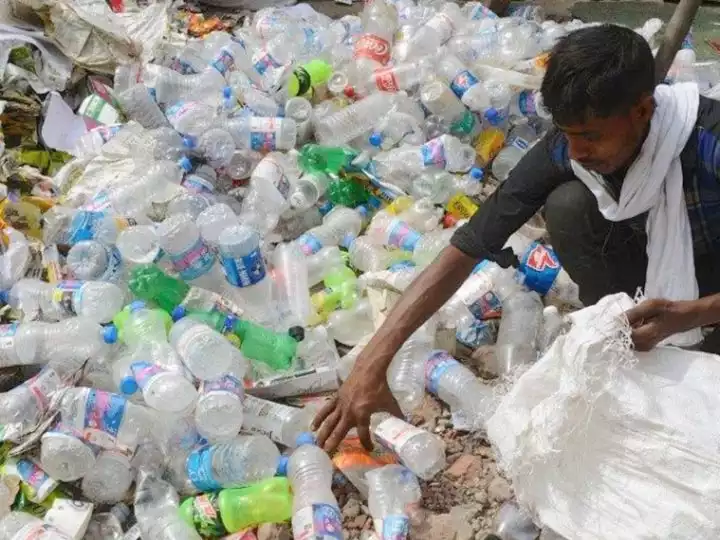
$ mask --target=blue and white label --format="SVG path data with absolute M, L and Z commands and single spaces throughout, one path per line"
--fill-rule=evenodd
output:
M 296 241 L 300 248 L 303 253 L 307 256 L 312 255 L 318 252 L 324 247 L 317 237 L 310 233 L 304 233 Z
M 522 258 L 519 270 L 525 277 L 525 285 L 529 288 L 543 295 L 547 294 L 551 288 L 561 270 L 561 266 L 558 258 L 554 251 L 549 247 L 538 242 L 533 242 L 525 253 Z
M 190 191 L 196 193 L 200 193 L 213 194 L 215 190 L 214 185 L 209 181 L 203 177 L 197 174 L 189 174 L 183 182 L 183 186 Z
M 85 406 L 85 428 L 93 430 L 98 430 L 117 438 L 122 424 L 127 403 L 127 400 L 123 397 L 113 393 L 97 390 L 89 390 Z
M 508 142 L 508 145 L 519 149 L 522 151 L 526 151 L 529 146 L 529 142 L 525 139 L 519 136 L 511 136 Z
M 72 245 L 82 240 L 91 239 L 95 237 L 97 228 L 100 222 L 107 216 L 107 212 L 80 210 L 74 216 L 70 225 L 68 235 L 68 242 Z
M 276 133 L 274 132 L 254 131 L 250 133 L 250 146 L 252 150 L 262 152 L 269 152 L 276 149 Z
M 133 377 L 140 388 L 144 389 L 156 375 L 166 372 L 163 368 L 155 364 L 150 363 L 146 361 L 138 361 L 132 363 L 130 367 Z
M 224 75 L 234 67 L 235 60 L 230 50 L 224 47 L 219 53 L 216 58 L 212 61 L 210 65 L 217 70 L 220 74 Z
M 295 514 L 292 519 L 293 537 L 299 540 L 343 540 L 342 523 L 342 518 L 338 507 L 334 505 L 324 504 L 318 503 L 299 510 Z
M 409 518 L 404 515 L 389 515 L 382 519 L 382 524 L 378 532 L 381 536 L 381 540 L 406 540 L 409 533 Z
M 254 285 L 258 283 L 265 277 L 266 273 L 265 263 L 258 247 L 247 255 L 240 257 L 235 257 L 224 255 L 220 258 L 224 269 L 227 280 L 233 285 L 237 287 L 246 287 Z
M 208 446 L 192 451 L 186 460 L 186 472 L 188 477 L 194 486 L 201 492 L 210 492 L 219 490 L 223 487 L 215 478 L 213 473 L 212 460 L 215 450 L 215 446 Z
M 415 248 L 422 235 L 413 229 L 405 222 L 399 219 L 393 219 L 388 228 L 388 236 L 387 245 L 412 252 Z
M 230 393 L 239 397 L 243 397 L 243 385 L 241 380 L 231 374 L 226 374 L 219 378 L 208 381 L 201 381 L 199 392 L 203 394 L 207 394 L 213 392 L 225 392 Z
M 110 247 L 106 247 L 106 251 L 108 260 L 108 264 L 106 269 L 99 281 L 104 281 L 116 283 L 119 281 L 122 276 L 123 271 L 122 256 L 118 249 L 114 245 Z
M 459 325 L 456 331 L 456 338 L 458 342 L 472 349 L 485 345 L 489 345 L 494 344 L 497 338 L 497 333 L 499 325 L 498 319 L 486 320 L 482 320 L 472 317 L 468 323 Z
M 466 304 L 469 311 L 478 319 L 483 320 L 497 318 L 501 317 L 502 307 L 502 303 L 494 292 L 490 291 L 487 291 L 478 298 Z
M 517 95 L 518 103 L 518 108 L 523 116 L 533 116 L 537 115 L 536 100 L 535 92 L 530 90 L 525 90 L 521 92 Z
M 273 68 L 279 68 L 282 64 L 275 59 L 271 54 L 265 53 L 257 58 L 253 63 L 253 67 L 257 73 L 261 76 L 265 74 L 268 69 Z
M 446 164 L 445 150 L 442 138 L 438 137 L 433 139 L 422 145 L 420 150 L 422 155 L 423 163 L 426 167 L 431 167 L 444 168 Z
M 169 255 L 169 258 L 175 270 L 183 280 L 188 281 L 194 280 L 208 272 L 212 267 L 215 262 L 215 257 L 208 245 L 204 243 L 202 239 L 198 238 L 197 242 L 187 250 L 179 254 Z
M 71 316 L 78 315 L 77 308 L 82 300 L 82 294 L 84 282 L 75 280 L 65 280 L 56 284 L 52 293 L 52 300 L 54 305 L 62 312 L 66 315 Z
M 425 381 L 427 390 L 433 394 L 437 394 L 440 380 L 443 375 L 451 368 L 457 366 L 459 363 L 445 351 L 435 351 L 427 360 L 425 364 Z
M 403 261 L 399 261 L 392 264 L 388 269 L 388 271 L 393 272 L 400 272 L 414 269 L 416 266 L 415 262 L 411 260 L 405 260 Z
M 456 76 L 450 83 L 450 87 L 459 99 L 473 86 L 480 81 L 468 70 L 464 70 L 459 73 Z

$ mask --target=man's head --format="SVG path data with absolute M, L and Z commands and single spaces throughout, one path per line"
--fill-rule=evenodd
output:
M 631 160 L 643 142 L 654 108 L 655 69 L 653 56 L 647 43 L 640 35 L 629 29 L 613 25 L 602 25 L 582 29 L 571 33 L 559 41 L 552 51 L 541 89 L 544 104 L 552 114 L 555 124 L 567 135 L 570 156 L 587 168 L 602 174 L 610 174 L 621 168 Z

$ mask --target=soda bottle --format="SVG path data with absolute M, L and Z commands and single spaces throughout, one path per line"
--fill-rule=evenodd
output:
M 357 38 L 354 48 L 355 72 L 355 78 L 360 81 L 366 78 L 376 70 L 384 66 L 390 61 L 393 37 L 397 28 L 397 12 L 394 7 L 383 0 L 374 0 L 365 6 L 362 16 L 363 27 L 364 33 Z

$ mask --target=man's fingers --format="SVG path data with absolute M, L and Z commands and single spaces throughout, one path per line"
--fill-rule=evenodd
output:
M 370 433 L 369 422 L 365 420 L 362 421 L 357 424 L 357 431 L 360 441 L 367 451 L 372 451 L 374 446 L 372 440 Z
M 631 309 L 625 312 L 625 314 L 631 327 L 634 327 L 655 316 L 658 314 L 658 303 L 654 300 L 648 300 L 643 302 Z
M 318 446 L 323 446 L 325 442 L 336 427 L 342 416 L 341 408 L 337 408 L 329 414 L 320 427 L 317 433 L 317 440 Z
M 331 452 L 335 450 L 345 437 L 352 426 L 349 421 L 347 416 L 343 416 L 336 424 L 332 433 L 323 445 L 324 450 L 327 452 Z
M 317 430 L 328 416 L 336 409 L 338 401 L 338 397 L 334 396 L 328 403 L 324 405 L 314 418 L 311 426 L 313 430 Z
M 389 398 L 386 404 L 381 409 L 399 418 L 404 419 L 404 415 L 397 401 L 393 395 L 389 391 Z
M 644 352 L 648 351 L 654 348 L 659 341 L 657 324 L 654 322 L 650 322 L 632 330 L 631 337 L 637 351 Z

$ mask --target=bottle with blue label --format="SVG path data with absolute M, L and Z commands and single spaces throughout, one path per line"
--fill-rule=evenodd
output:
M 123 380 L 121 387 L 124 393 L 129 394 L 133 392 L 125 392 L 125 384 L 136 385 L 141 390 L 146 404 L 150 407 L 161 412 L 176 413 L 187 413 L 193 408 L 197 399 L 197 392 L 193 383 L 180 372 L 168 370 L 159 365 L 143 360 L 138 360 L 129 365 L 133 382 Z
M 528 124 L 518 124 L 510 133 L 506 142 L 506 146 L 498 154 L 492 164 L 492 171 L 497 180 L 504 181 L 510 172 L 527 152 L 534 142 L 538 140 L 538 133 Z
M 419 504 L 422 496 L 421 489 L 417 478 L 410 470 L 403 466 L 391 464 L 366 472 L 366 479 L 369 488 L 368 505 L 377 533 L 381 539 L 404 540 L 408 537 L 410 524 L 409 515 Z
M 243 423 L 243 369 L 239 366 L 216 379 L 201 382 L 199 390 L 199 396 L 194 415 L 197 428 L 200 434 L 212 443 L 231 441 L 238 434 Z
M 75 244 L 68 253 L 66 261 L 68 269 L 75 279 L 105 281 L 117 283 L 125 279 L 122 257 L 118 249 L 113 245 L 106 245 L 94 240 L 85 240 Z

